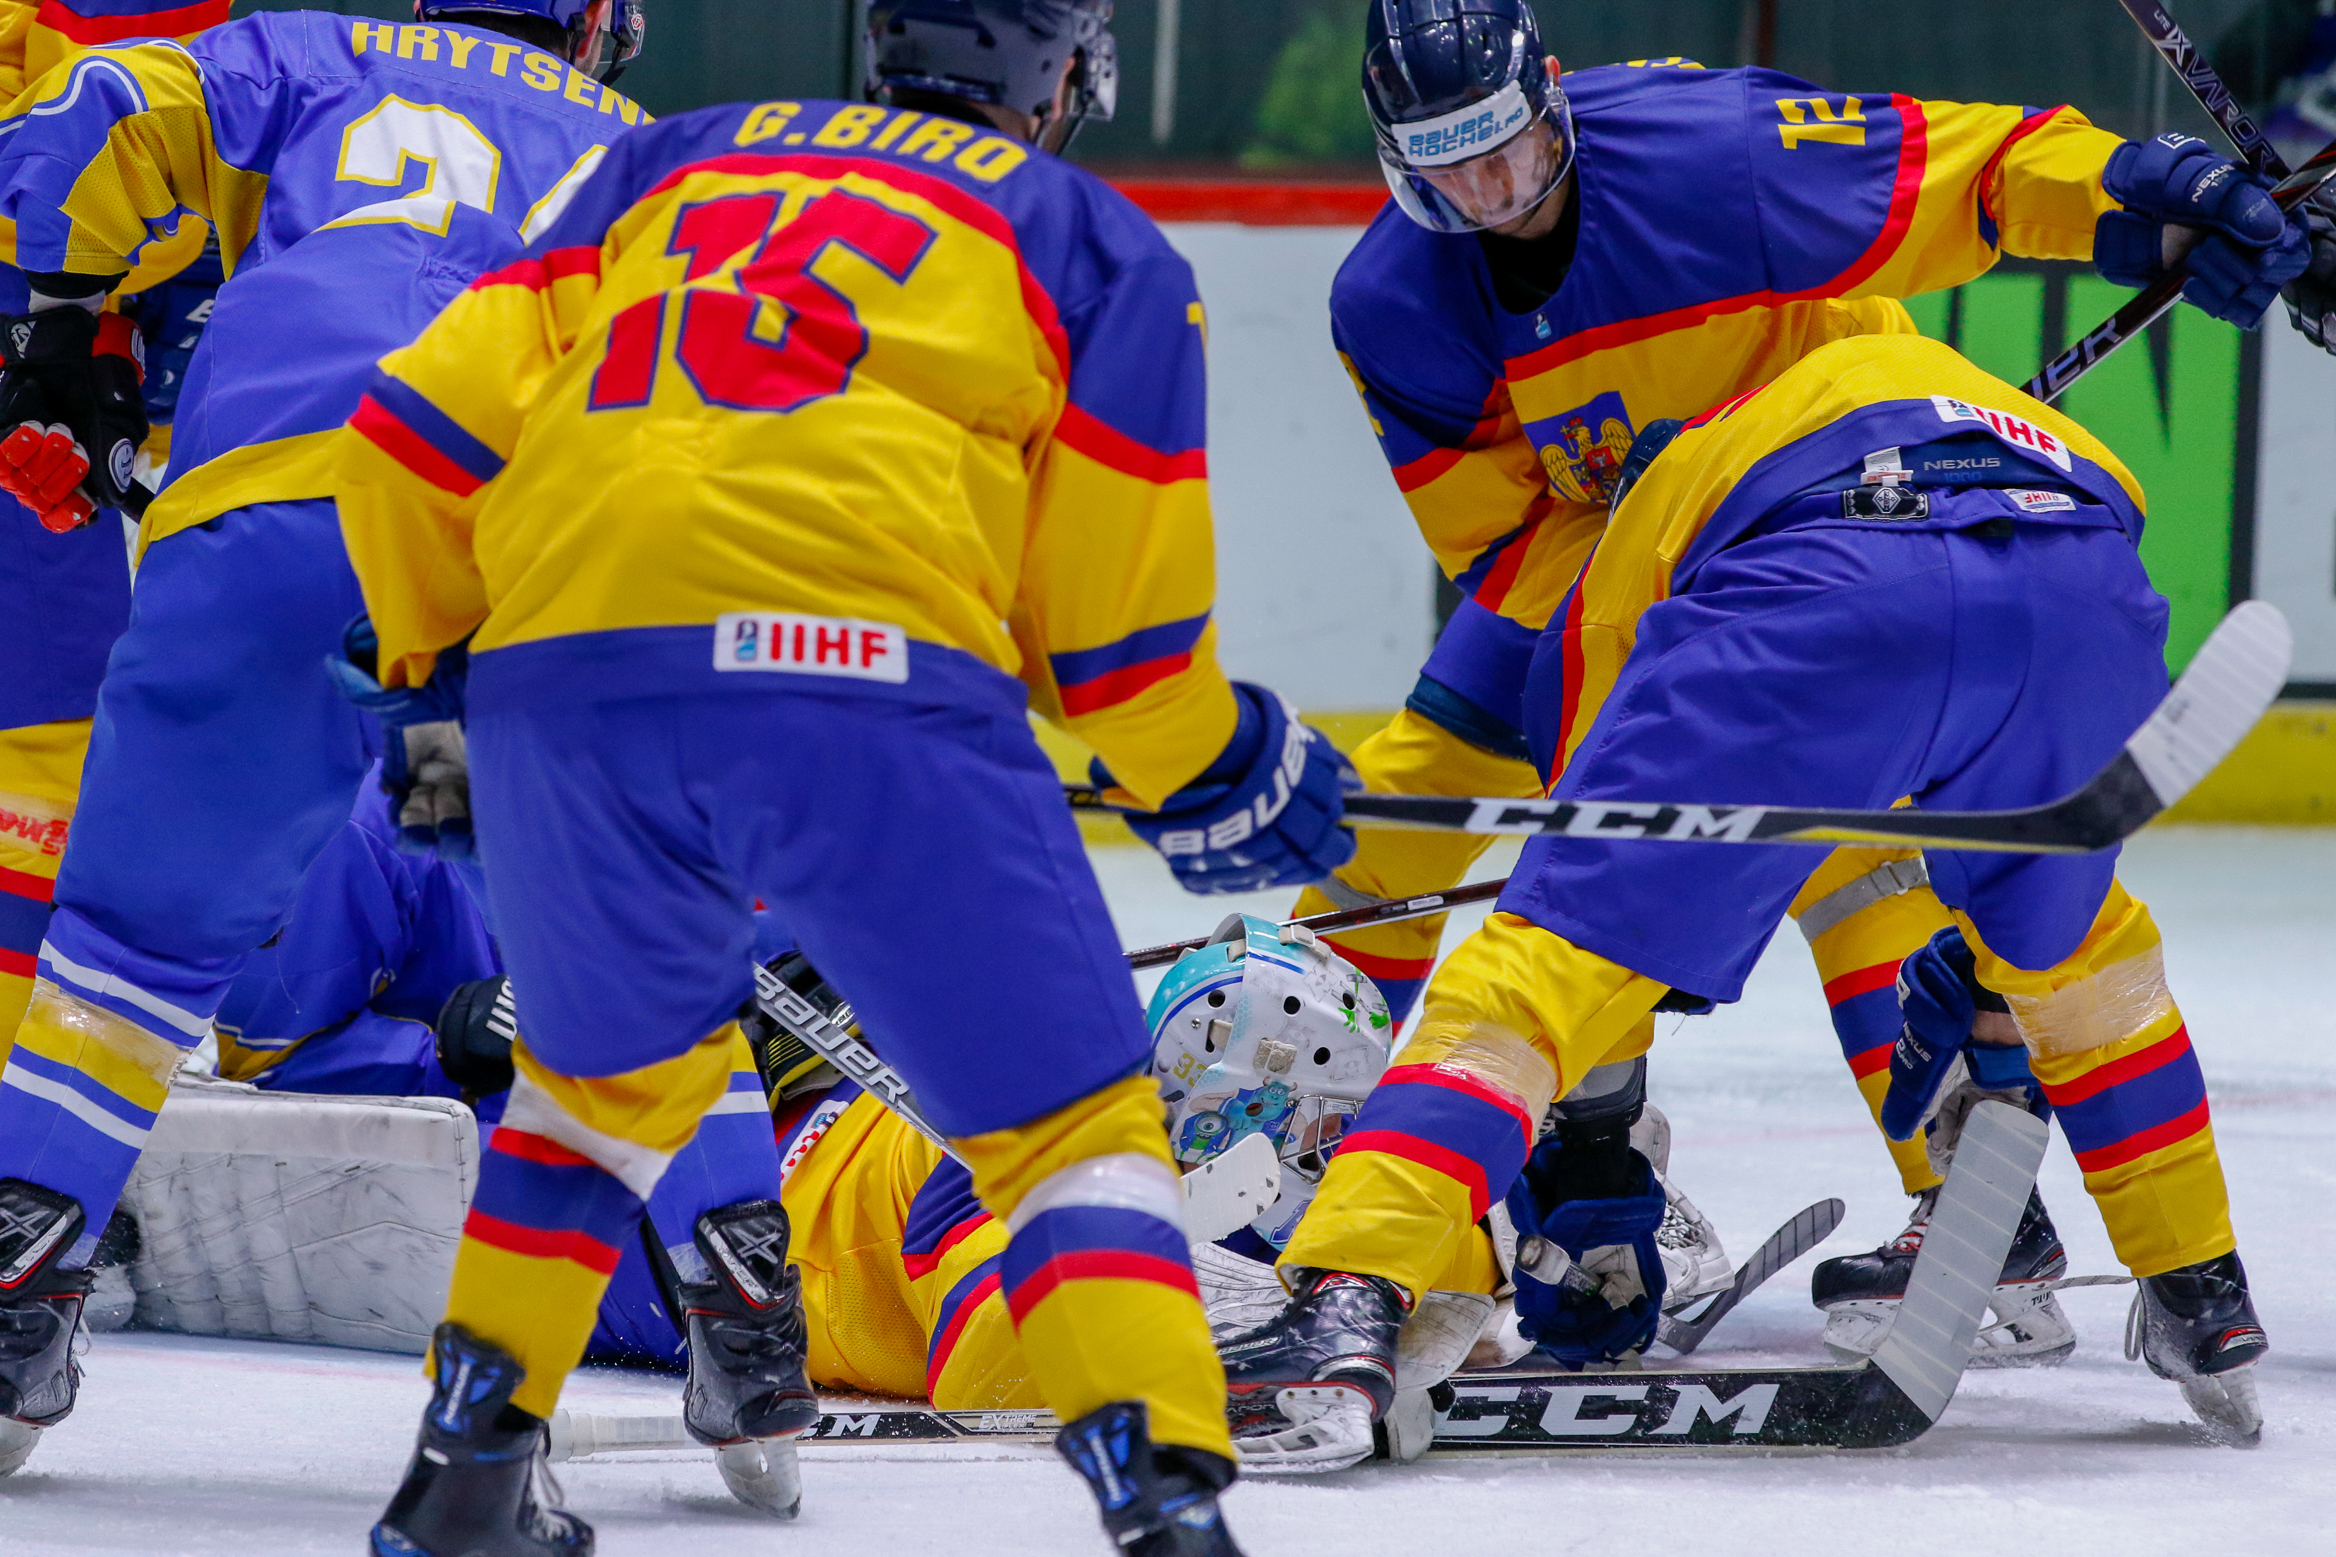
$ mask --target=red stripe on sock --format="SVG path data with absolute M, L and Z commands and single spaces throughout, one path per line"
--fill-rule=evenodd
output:
M 1162 1257 L 1121 1249 L 1091 1249 L 1064 1253 L 1046 1261 L 1007 1296 L 1008 1308 L 1017 1326 L 1048 1295 L 1065 1282 L 1076 1280 L 1119 1279 L 1150 1281 L 1185 1292 L 1198 1301 L 1197 1283 L 1188 1265 Z
M 1900 961 L 1891 961 L 1852 971 L 1824 984 L 1824 993 L 1829 1005 L 1836 1006 L 1856 997 L 1895 984 L 1900 965 Z
M 1361 1152 L 1374 1152 L 1408 1161 L 1448 1178 L 1463 1188 L 1469 1198 L 1471 1220 L 1484 1216 L 1491 1205 L 1483 1168 L 1470 1157 L 1409 1133 L 1381 1129 L 1347 1133 L 1340 1143 L 1337 1156 L 1346 1157 Z
M 994 1270 L 967 1292 L 951 1316 L 947 1328 L 934 1340 L 928 1364 L 927 1389 L 929 1398 L 935 1393 L 938 1382 L 965 1328 L 982 1304 L 1000 1291 L 1003 1274 Z
M 2083 1102 L 2118 1084 L 2148 1073 L 2178 1059 L 2190 1046 L 2185 1024 L 2168 1037 L 2057 1086 L 2046 1085 L 2046 1094 L 2055 1107 L 2067 1107 Z
M 2111 1145 L 2087 1152 L 2073 1153 L 2080 1169 L 2089 1174 L 2113 1168 L 2175 1143 L 2206 1128 L 2211 1120 L 2208 1103 L 2202 1102 L 2194 1108 L 2162 1124 L 2139 1132 Z
M 464 1236 L 504 1251 L 535 1258 L 568 1260 L 604 1276 L 612 1275 L 619 1261 L 619 1251 L 579 1230 L 551 1231 L 528 1227 L 498 1219 L 474 1208 L 468 1213 L 464 1226 Z
M 53 903 L 55 882 L 52 878 L 0 867 L 0 892 L 44 903 Z

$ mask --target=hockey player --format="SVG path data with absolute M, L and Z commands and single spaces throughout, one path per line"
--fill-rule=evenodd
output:
M 1559 798 L 1680 797 L 1825 805 L 2012 808 L 2059 796 L 2099 769 L 2163 695 L 2166 609 L 2140 565 L 2141 495 L 2125 468 L 2077 424 L 1919 336 L 1889 333 L 1834 342 L 1684 428 L 1661 422 L 1642 434 L 1632 465 L 1676 435 L 1624 492 L 1597 551 L 1538 650 L 1522 704 L 1534 750 Z M 1367 1102 L 1281 1261 L 1293 1302 L 1240 1352 L 1231 1387 L 1324 1375 L 1368 1392 L 1400 1319 L 1454 1241 L 1508 1184 L 1512 1214 L 1604 1280 L 1564 1285 L 1521 1268 L 1517 1305 L 1527 1333 L 1576 1363 L 1612 1355 L 1633 1328 L 1616 1304 L 1647 1271 L 1650 1185 L 1636 1154 L 1563 1141 L 1531 1152 L 1531 1126 L 1547 1099 L 1616 1050 L 1669 988 L 1730 1001 L 1810 868 L 1802 851 L 1535 838 L 1492 919 L 1439 970 L 1405 1059 Z M 2168 988 L 2149 912 L 2114 881 L 2114 850 L 2083 856 L 1927 854 L 1955 929 L 1907 960 L 1901 997 L 1909 1036 L 1895 1065 L 1884 1123 L 1906 1134 L 1938 1096 L 1982 1006 L 1999 996 L 2078 1159 L 2120 1257 L 2137 1278 L 2141 1351 L 2216 1429 L 2244 1442 L 2259 1428 L 2249 1367 L 2266 1349 L 2237 1256 L 2198 1063 Z M 1966 1056 L 1973 1090 L 2023 1090 L 2026 1074 L 1997 1056 Z
M 512 228 L 549 219 L 638 110 L 567 59 L 600 68 L 609 52 L 610 0 L 513 0 L 487 9 L 425 3 L 414 27 L 315 13 L 263 13 L 213 29 L 192 44 L 134 43 L 56 69 L 21 95 L 0 162 L 0 207 L 34 288 L 33 310 L 7 322 L 0 413 L 0 486 L 14 480 L 46 525 L 67 526 L 122 498 L 143 419 L 98 306 L 151 236 L 188 210 L 216 228 L 230 281 L 192 369 L 168 489 L 147 513 L 134 621 L 114 650 L 28 1009 L 0 1080 L 0 1294 L 0 1415 L 14 1439 L 64 1417 L 75 1389 L 69 1349 L 83 1266 L 185 1052 L 199 1042 L 244 957 L 277 929 L 309 862 L 345 821 L 375 739 L 323 670 L 359 600 L 337 532 L 324 448 L 380 354 L 409 338 L 447 297 L 516 244 Z
M 1188 268 L 1133 206 L 1050 153 L 1116 90 L 1107 0 L 902 0 L 873 7 L 869 54 L 886 103 L 776 102 L 705 110 L 630 134 L 525 261 L 481 281 L 378 375 L 350 423 L 341 518 L 372 614 L 386 723 L 444 721 L 466 695 L 472 797 L 521 1023 L 512 1102 L 489 1149 L 436 1345 L 438 1389 L 408 1476 L 376 1531 L 377 1550 L 575 1552 L 591 1541 L 583 1522 L 536 1501 L 530 1463 L 614 1260 L 671 1157 L 726 1086 L 758 897 L 861 1013 L 1009 1232 L 1000 1278 L 1022 1348 L 1115 1540 L 1131 1553 L 1232 1552 L 1215 1500 L 1233 1473 L 1219 1377 L 1177 1221 L 1178 1193 L 1129 974 L 1026 709 L 1034 706 L 1094 744 L 1197 875 L 1262 884 L 1316 877 L 1353 850 L 1339 822 L 1341 759 L 1268 692 L 1227 683 L 1213 655 L 1200 308 Z M 785 1217 L 775 1204 L 749 1244 L 701 1222 L 706 1258 L 748 1276 L 759 1305 L 794 1312 L 778 1267 Z M 1010 1009 L 964 1000 L 974 977 L 1018 991 Z
M 1333 336 L 1429 547 L 1463 596 L 1402 712 L 1354 753 L 1366 788 L 1396 792 L 1525 796 L 1541 793 L 1522 730 L 1521 694 L 1534 643 L 1600 533 L 1624 452 L 1650 421 L 1691 415 L 1765 381 L 1828 340 L 1915 329 L 1899 298 L 1964 283 L 2004 255 L 2093 261 L 2110 280 L 2143 286 L 2191 236 L 2189 302 L 2248 329 L 2308 258 L 2302 224 L 2283 220 L 2257 182 L 2193 137 L 2124 144 L 2073 112 L 1830 92 L 1776 72 L 1644 63 L 1557 74 L 1527 0 L 1371 0 L 1362 81 L 1393 199 L 1344 263 L 1332 295 Z M 1844 850 L 1816 867 L 1791 909 L 1811 947 L 1845 1057 L 1869 1106 L 1878 1109 L 1898 1017 L 1889 992 L 1898 963 L 1949 922 L 1910 851 Z M 1439 890 L 1456 882 L 1487 839 L 1377 830 L 1299 914 Z M 2074 1335 L 2033 1281 L 2061 1273 L 2060 1245 L 2038 1199 L 2007 1266 L 1987 1361 L 2040 1361 L 2064 1354 Z M 1917 1143 L 1893 1150 L 1916 1216 L 1898 1244 L 1820 1274 L 1821 1303 L 1893 1306 L 1939 1179 Z M 1435 957 L 1441 918 L 1336 935 L 1340 951 L 1380 979 L 1399 1018 L 1407 1015 Z M 1847 1311 L 1834 1339 L 1852 1345 L 1862 1328 Z
M 0 492 L 0 662 L 8 671 L 0 681 L 0 1034 L 13 1032 L 31 994 L 35 961 L 76 796 L 98 686 L 108 650 L 129 617 L 129 574 L 118 532 L 101 525 L 67 538 L 48 534 L 22 505 Z M 227 18 L 230 0 L 204 0 L 188 7 L 173 0 L 55 0 L 37 6 L 24 0 L 0 0 L 0 98 L 13 99 L 54 65 L 83 48 L 178 27 L 184 40 Z M 153 287 L 200 250 L 206 233 L 200 223 L 188 223 L 186 230 L 138 268 L 137 286 Z M 22 314 L 27 306 L 27 284 L 14 266 L 0 266 L 0 314 Z

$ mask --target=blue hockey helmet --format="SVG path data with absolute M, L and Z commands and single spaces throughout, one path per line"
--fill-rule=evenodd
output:
M 418 22 L 465 13 L 483 13 L 542 18 L 566 30 L 570 40 L 570 59 L 578 68 L 604 82 L 613 82 L 641 51 L 645 33 L 645 0 L 415 0 L 414 13 Z
M 1086 121 L 1109 121 L 1115 113 L 1118 85 L 1117 46 L 1109 27 L 1114 0 L 873 0 L 868 21 L 868 93 L 878 99 L 903 91 L 997 105 L 1031 115 L 1041 123 L 1043 136 L 1052 123 L 1053 104 L 1067 64 L 1071 65 L 1072 97 L 1059 134 L 1046 143 L 1060 152 Z
M 1499 228 L 1526 215 L 1555 191 L 1571 169 L 1575 141 L 1569 108 L 1547 60 L 1528 0 L 1371 0 L 1366 26 L 1363 87 L 1385 176 L 1398 203 L 1413 220 L 1434 231 L 1457 232 Z

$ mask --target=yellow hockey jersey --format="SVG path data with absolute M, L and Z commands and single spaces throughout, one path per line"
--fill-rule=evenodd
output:
M 1090 175 L 999 134 L 918 112 L 825 101 L 711 108 L 632 133 L 525 261 L 481 280 L 409 348 L 387 358 L 345 436 L 343 527 L 381 637 L 385 683 L 418 683 L 440 649 L 472 633 L 471 705 L 735 688 L 761 673 L 846 677 L 871 690 L 925 676 L 1018 674 L 1034 706 L 1095 745 L 1127 789 L 1154 805 L 1215 756 L 1234 730 L 1235 704 L 1214 653 L 1201 310 L 1189 270 L 1142 213 Z

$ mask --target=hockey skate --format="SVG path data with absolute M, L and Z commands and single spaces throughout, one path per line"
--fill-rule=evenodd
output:
M 1396 1396 L 1397 1348 L 1408 1305 L 1401 1290 L 1385 1278 L 1334 1272 L 1294 1270 L 1294 1295 L 1272 1321 L 1221 1344 L 1234 1439 L 1243 1463 L 1262 1473 L 1303 1473 L 1339 1470 L 1373 1455 L 1372 1424 L 1384 1416 Z
M 369 1550 L 377 1557 L 590 1557 L 595 1541 L 589 1525 L 556 1507 L 560 1493 L 548 1470 L 545 1422 L 509 1404 L 524 1374 L 514 1357 L 451 1323 L 443 1323 L 432 1337 L 435 1383 L 414 1456 L 404 1480 L 372 1533 Z
M 1629 1145 L 1648 1159 L 1666 1196 L 1666 1209 L 1655 1239 L 1666 1273 L 1665 1312 L 1675 1314 L 1730 1285 L 1734 1272 L 1714 1226 L 1667 1175 L 1672 1133 L 1666 1114 L 1649 1102 L 1629 1128 Z
M 2066 1274 L 2067 1257 L 2039 1195 L 2033 1191 L 1989 1305 L 1992 1317 L 1976 1336 L 1970 1368 L 2049 1366 L 2063 1362 L 2075 1349 L 2076 1333 L 2046 1284 Z M 1918 1193 L 1909 1223 L 1899 1235 L 1873 1252 L 1824 1260 L 1812 1274 L 1812 1302 L 1827 1314 L 1824 1341 L 1831 1354 L 1845 1362 L 1871 1355 L 1888 1334 L 1931 1217 L 1938 1189 Z
M 2188 1404 L 2213 1437 L 2235 1446 L 2252 1447 L 2260 1442 L 2262 1418 L 2252 1366 L 2268 1349 L 2267 1339 L 2254 1313 L 2242 1264 L 2234 1253 L 2140 1280 L 2127 1325 L 2126 1356 L 2143 1359 L 2155 1374 L 2178 1383 Z
M 776 1517 L 791 1518 L 800 1507 L 801 1483 L 795 1440 L 820 1420 L 820 1407 L 807 1373 L 808 1339 L 798 1272 L 786 1263 L 790 1223 L 776 1201 L 757 1200 L 721 1207 L 699 1218 L 694 1238 L 711 1271 L 706 1281 L 679 1283 L 676 1293 L 687 1319 L 689 1368 L 684 1404 L 684 1424 L 694 1440 L 714 1447 L 725 1484 L 739 1501 Z
M 1218 1507 L 1216 1495 L 1235 1480 L 1235 1465 L 1213 1454 L 1174 1446 L 1155 1446 L 1149 1441 L 1146 1409 L 1140 1402 L 1115 1402 L 1062 1427 L 1055 1439 L 1056 1449 L 1089 1484 L 1098 1501 L 1106 1533 L 1124 1557 L 1241 1557 Z
M 91 1279 L 86 1270 L 59 1271 L 55 1263 L 74 1247 L 83 1225 L 84 1211 L 72 1198 L 14 1178 L 0 1180 L 0 1477 L 24 1465 L 44 1429 L 64 1419 L 73 1408 L 81 1371 L 72 1353 Z

